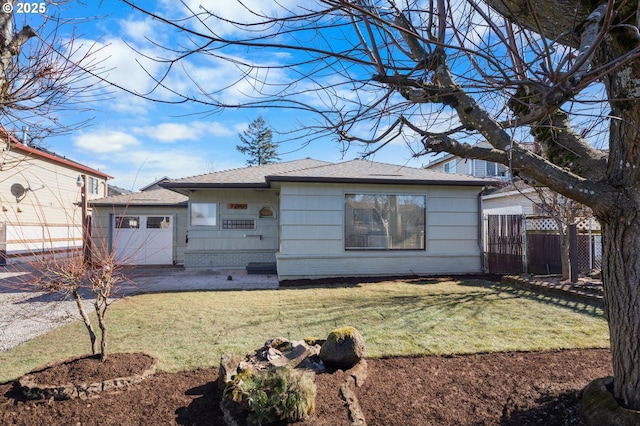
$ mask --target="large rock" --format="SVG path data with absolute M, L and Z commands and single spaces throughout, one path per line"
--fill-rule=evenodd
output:
M 327 364 L 338 368 L 347 369 L 351 368 L 357 364 L 365 355 L 365 343 L 364 339 L 357 329 L 351 326 L 347 326 L 332 331 L 322 345 L 319 356 Z
M 640 411 L 631 410 L 620 406 L 609 389 L 613 387 L 613 377 L 604 377 L 596 380 L 592 382 L 584 389 L 583 394 L 581 408 L 581 413 L 585 422 L 589 426 L 635 426 L 640 425 Z

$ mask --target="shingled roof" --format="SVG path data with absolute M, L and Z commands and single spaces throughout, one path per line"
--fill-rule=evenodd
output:
M 177 206 L 182 205 L 186 206 L 188 202 L 188 197 L 182 194 L 177 193 L 168 189 L 160 188 L 161 189 L 150 190 L 119 195 L 94 200 L 90 200 L 90 204 L 97 207 L 110 206 L 132 206 L 136 205 L 155 206 Z
M 163 182 L 161 186 L 186 195 L 189 190 L 213 188 L 267 188 L 278 182 L 316 182 L 339 183 L 365 183 L 419 185 L 438 185 L 481 186 L 494 184 L 494 180 L 469 176 L 451 174 L 424 169 L 363 160 L 354 160 L 338 163 L 332 163 L 310 159 L 294 161 L 222 171 L 191 177 Z
M 363 183 L 421 185 L 447 185 L 480 186 L 492 184 L 495 180 L 441 172 L 426 169 L 362 160 L 358 159 L 335 164 L 330 164 L 307 169 L 292 171 L 266 177 L 267 182 L 320 182 L 343 183 Z
M 264 188 L 268 187 L 265 177 L 268 176 L 281 174 L 297 170 L 307 169 L 323 165 L 332 164 L 327 162 L 308 158 L 306 159 L 256 166 L 214 172 L 206 174 L 190 177 L 172 180 L 161 183 L 161 186 L 186 194 L 190 189 L 217 188 Z

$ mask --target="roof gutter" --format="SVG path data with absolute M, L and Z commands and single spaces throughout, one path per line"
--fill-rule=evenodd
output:
M 18 142 L 13 142 L 13 148 L 24 152 L 62 164 L 66 166 L 71 167 L 80 171 L 98 176 L 108 180 L 113 178 L 114 177 L 104 173 L 83 165 L 67 159 L 63 157 L 56 156 L 34 148 L 30 147 Z
M 479 186 L 483 187 L 495 183 L 492 181 L 482 181 L 466 180 L 462 181 L 444 180 L 426 180 L 404 179 L 382 179 L 360 178 L 336 177 L 320 177 L 298 176 L 277 176 L 266 176 L 265 178 L 268 184 L 272 182 L 289 182 L 312 183 L 346 183 L 369 184 L 381 184 L 422 186 L 427 185 L 452 186 Z

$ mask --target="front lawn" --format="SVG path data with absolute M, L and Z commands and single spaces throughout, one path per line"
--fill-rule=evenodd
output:
M 553 296 L 545 296 L 481 280 L 449 281 L 425 280 L 408 280 L 357 285 L 286 288 L 278 290 L 164 293 L 133 296 L 114 303 L 107 313 L 110 351 L 144 351 L 160 357 L 159 370 L 177 371 L 216 366 L 222 353 L 242 354 L 259 347 L 270 337 L 281 336 L 293 339 L 308 337 L 325 337 L 332 329 L 346 325 L 356 326 L 366 339 L 368 357 L 437 355 L 503 351 L 531 351 L 570 348 L 609 347 L 608 330 L 602 308 Z M 47 363 L 87 353 L 89 345 L 84 325 L 78 321 L 0 354 L 0 383 L 15 379 L 29 370 Z

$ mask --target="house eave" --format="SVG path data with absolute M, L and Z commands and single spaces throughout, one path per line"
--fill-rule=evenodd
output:
M 129 203 L 119 202 L 114 203 L 102 202 L 94 203 L 89 201 L 89 205 L 93 207 L 156 207 L 166 208 L 181 207 L 188 207 L 188 202 L 170 203 L 165 203 L 137 202 L 133 201 Z
M 113 176 L 107 174 L 63 157 L 58 156 L 23 144 L 13 137 L 11 135 L 10 138 L 12 145 L 11 149 L 22 151 L 26 156 L 31 155 L 54 162 L 67 167 L 72 168 L 80 172 L 87 173 L 106 180 L 113 179 Z
M 160 183 L 159 186 L 184 195 L 189 195 L 190 192 L 199 190 L 210 189 L 266 189 L 270 186 L 266 183 L 190 183 Z
M 364 184 L 380 184 L 397 185 L 420 186 L 478 186 L 482 187 L 495 184 L 497 181 L 489 180 L 463 180 L 459 181 L 451 180 L 427 180 L 405 179 L 383 179 L 334 177 L 307 177 L 285 176 L 266 176 L 266 179 L 269 184 L 272 182 L 288 182 L 311 183 L 341 183 Z

